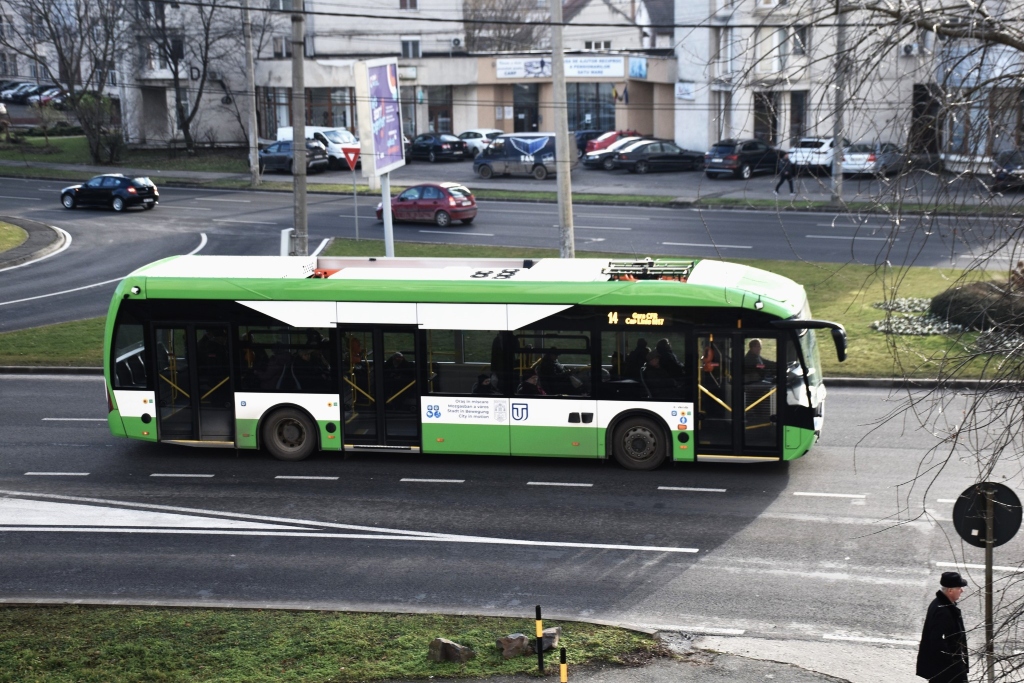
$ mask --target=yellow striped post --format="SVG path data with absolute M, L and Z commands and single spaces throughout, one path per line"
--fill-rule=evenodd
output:
M 543 627 L 541 611 L 541 605 L 536 605 L 536 645 L 539 671 L 544 674 L 543 636 Z
M 567 665 L 566 650 L 564 647 L 560 649 L 560 683 L 567 683 L 568 680 L 567 675 Z

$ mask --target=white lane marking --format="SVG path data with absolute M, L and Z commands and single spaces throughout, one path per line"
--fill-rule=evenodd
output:
M 209 208 L 199 207 L 181 206 L 170 204 L 162 203 L 162 208 L 167 209 L 182 209 L 186 210 L 207 211 L 213 211 Z
M 711 248 L 734 249 L 752 249 L 752 246 L 740 245 L 717 244 L 705 243 L 687 243 L 667 242 L 663 242 L 660 244 L 667 246 L 681 246 L 692 247 Z
M 981 564 L 962 564 L 947 562 L 937 562 L 934 564 L 938 567 L 961 568 L 983 570 L 985 569 L 985 565 Z M 1024 573 L 1024 568 L 1020 567 L 1006 566 L 999 566 L 993 565 L 993 571 L 999 571 L 1017 573 Z
M 596 230 L 619 231 L 632 231 L 632 228 L 624 227 L 610 227 L 592 226 L 588 226 L 574 225 L 574 229 L 589 230 Z M 550 227 L 556 228 L 561 227 L 557 224 Z
M 592 487 L 593 483 L 576 483 L 554 482 L 532 482 L 527 482 L 527 486 L 547 486 L 570 487 Z
M 212 474 L 197 474 L 175 473 L 152 473 L 150 477 L 179 478 L 211 478 L 215 476 Z
M 805 235 L 806 238 L 815 239 L 836 239 L 845 240 L 882 241 L 900 241 L 899 238 L 873 237 L 853 236 L 824 235 Z
M 912 640 L 890 639 L 885 638 L 863 637 L 832 635 L 825 634 L 821 637 L 826 640 L 881 644 L 889 644 L 911 646 L 918 646 L 920 641 Z
M 64 507 L 98 510 L 108 514 L 119 512 L 139 512 L 139 509 L 218 515 L 217 521 L 252 520 L 355 531 L 370 532 L 366 534 L 351 534 L 319 532 L 283 532 L 211 531 L 191 529 L 156 529 L 144 531 L 148 533 L 178 533 L 236 535 L 276 535 L 323 538 L 353 538 L 369 540 L 426 541 L 459 543 L 546 547 L 684 553 L 699 553 L 697 548 L 622 545 L 545 541 L 533 541 L 470 536 L 458 536 L 434 532 L 424 532 L 283 518 L 180 507 L 138 503 L 84 497 L 0 490 L 0 495 L 17 496 L 107 505 L 128 506 L 132 508 L 96 508 L 91 505 L 82 506 L 72 505 Z M 0 527 L 0 531 L 68 531 L 142 533 L 136 528 L 81 529 L 54 525 L 50 527 Z M 22 516 L 10 520 L 0 514 L 0 524 L 23 524 Z M 46 502 L 35 500 L 14 500 L 13 505 Z M 69 518 L 80 522 L 80 514 L 71 512 Z M 5 500 L 0 497 L 0 513 L 5 511 Z M 187 517 L 188 521 L 204 519 Z M 192 528 L 200 525 L 190 522 Z
M 249 220 L 223 219 L 212 219 L 212 222 L 236 224 L 244 224 L 267 225 L 278 225 L 278 222 L 269 222 Z
M 23 476 L 89 476 L 90 473 L 86 472 L 25 472 Z
M 867 224 L 859 225 L 848 225 L 825 223 L 818 223 L 813 225 L 816 227 L 828 227 L 833 228 L 856 229 L 878 230 L 881 229 L 890 229 L 891 226 L 883 225 L 871 225 Z
M 494 237 L 494 234 L 484 233 L 462 233 L 450 231 L 419 230 L 420 233 L 431 234 L 439 234 L 455 236 L 464 236 L 468 237 L 473 236 L 479 236 Z
M 938 504 L 939 503 L 954 504 L 956 503 L 956 499 L 937 499 Z
M 107 418 L 53 418 L 48 417 L 40 419 L 43 421 L 76 421 L 87 422 L 92 421 L 103 422 L 107 422 Z
M 326 247 L 330 243 L 330 238 L 323 239 L 318 247 L 310 256 L 318 256 Z
M 833 493 L 811 492 L 794 492 L 793 496 L 816 497 L 843 498 L 862 499 L 866 498 L 866 494 L 851 494 Z
M 464 483 L 465 479 L 433 479 L 411 478 L 402 478 L 399 482 L 422 483 Z
M 279 475 L 274 477 L 275 479 L 288 480 L 322 480 L 335 481 L 340 478 L 336 476 L 293 476 Z
M 211 517 L 115 508 L 26 499 L 0 498 L 0 523 L 7 525 L 59 528 L 71 530 L 80 527 L 162 528 L 199 528 L 279 530 L 300 530 L 308 527 L 302 526 L 261 523 Z
M 228 199 L 220 198 L 197 198 L 193 201 L 225 202 L 228 203 L 251 203 L 251 200 Z
M 34 198 L 24 197 L 10 196 L 0 195 L 0 199 L 18 199 L 30 201 L 42 201 L 42 198 Z M 50 189 L 46 191 L 51 191 Z
M 705 492 L 715 492 L 726 493 L 726 488 L 712 488 L 690 487 L 659 486 L 657 490 L 676 491 Z
M 4 272 L 15 269 L 20 268 L 40 262 L 57 255 L 61 253 L 70 247 L 72 242 L 72 236 L 66 231 L 60 228 L 56 228 L 53 226 L 49 226 L 52 227 L 63 235 L 65 241 L 63 246 L 55 251 L 40 258 L 16 265 L 1 269 L 0 272 Z
M 493 209 L 488 209 L 487 213 L 509 213 L 518 214 L 541 215 L 551 215 L 556 212 L 550 211 L 519 211 L 515 210 Z
M 121 281 L 127 276 L 121 277 L 66 290 L 10 301 L 0 302 L 0 306 L 15 304 L 35 300 L 81 291 L 88 289 L 102 286 Z M 67 242 L 60 250 L 40 259 L 6 269 L 0 270 L 1 272 L 33 263 L 35 263 L 63 251 L 71 243 L 71 236 L 67 234 Z M 193 255 L 200 251 L 206 246 L 208 239 L 206 233 L 201 233 L 200 245 L 186 255 Z
M 645 623 L 640 626 L 659 631 L 676 631 L 688 633 L 708 635 L 729 635 L 736 636 L 743 635 L 746 631 L 743 629 L 736 629 L 700 626 L 665 624 L 649 624 Z
M 597 218 L 601 219 L 618 218 L 622 220 L 635 221 L 649 221 L 654 219 L 650 217 L 617 216 L 613 214 L 606 214 L 602 215 L 596 214 L 575 214 L 574 218 Z

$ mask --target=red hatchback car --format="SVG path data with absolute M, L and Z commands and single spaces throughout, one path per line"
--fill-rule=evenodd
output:
M 622 137 L 633 136 L 640 136 L 637 132 L 633 130 L 616 131 L 612 130 L 605 133 L 596 138 L 591 140 L 586 143 L 586 153 L 602 150 L 606 148 Z
M 441 227 L 449 227 L 454 219 L 466 224 L 471 224 L 477 214 L 477 205 L 471 191 L 464 186 L 456 183 L 429 183 L 408 188 L 398 195 L 392 198 L 392 213 L 394 221 L 419 221 L 432 222 Z M 376 209 L 377 220 L 383 220 L 382 202 Z

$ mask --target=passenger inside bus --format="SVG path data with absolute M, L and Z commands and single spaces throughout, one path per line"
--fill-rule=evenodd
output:
M 475 395 L 496 395 L 500 393 L 493 385 L 491 375 L 486 373 L 482 373 L 477 376 L 477 380 L 472 388 L 471 393 Z
M 677 385 L 663 365 L 663 357 L 656 351 L 650 353 L 643 369 L 643 380 L 653 398 L 676 398 L 679 392 Z
M 749 343 L 748 350 L 744 357 L 744 383 L 752 383 L 769 381 L 770 382 L 774 381 L 775 369 L 775 363 L 762 357 L 762 343 L 760 339 L 752 339 Z
M 627 356 L 624 365 L 623 376 L 628 379 L 634 379 L 639 380 L 641 377 L 641 371 L 651 351 L 644 338 L 639 338 L 635 347 Z
M 539 378 L 537 372 L 531 367 L 524 371 L 522 383 L 518 387 L 516 393 L 520 395 L 528 396 L 533 395 L 546 395 L 547 393 L 542 387 L 539 382 Z

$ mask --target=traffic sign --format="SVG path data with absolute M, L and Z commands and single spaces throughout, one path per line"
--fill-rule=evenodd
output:
M 354 171 L 360 155 L 360 147 L 342 147 L 342 151 L 351 171 Z
M 1022 510 L 1021 503 L 1014 491 L 1002 484 L 986 482 L 973 485 L 965 490 L 956 501 L 953 511 L 953 521 L 956 531 L 968 544 L 982 548 L 986 547 L 986 524 L 987 512 L 986 491 L 990 492 L 992 499 L 993 540 L 992 547 L 997 547 L 1011 540 L 1020 528 L 1022 520 Z

